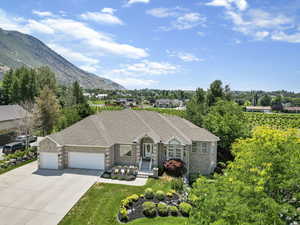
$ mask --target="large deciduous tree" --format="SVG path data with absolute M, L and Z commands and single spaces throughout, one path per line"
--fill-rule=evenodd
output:
M 215 175 L 213 180 L 203 177 L 198 179 L 194 185 L 190 195 L 190 199 L 194 205 L 190 218 L 191 225 L 227 225 L 238 224 L 249 225 L 274 224 L 278 225 L 299 224 L 300 218 L 300 214 L 299 210 L 300 204 L 300 145 L 299 132 L 295 130 L 284 131 L 261 127 L 254 130 L 253 137 L 237 141 L 233 146 L 234 161 L 229 163 L 228 167 L 224 171 L 224 175 Z
M 236 103 L 231 101 L 227 101 L 219 100 L 215 105 L 210 108 L 208 113 L 204 120 L 204 127 L 220 138 L 220 140 L 218 143 L 219 148 L 218 153 L 221 160 L 228 159 L 232 159 L 230 152 L 231 144 L 238 138 L 245 137 L 248 135 L 249 129 L 246 119 L 241 107 Z
M 41 90 L 40 96 L 36 98 L 36 103 L 35 122 L 36 126 L 42 133 L 44 135 L 50 134 L 54 127 L 59 117 L 59 112 L 60 108 L 58 102 L 58 100 L 55 95 L 52 89 L 51 89 L 47 86 Z

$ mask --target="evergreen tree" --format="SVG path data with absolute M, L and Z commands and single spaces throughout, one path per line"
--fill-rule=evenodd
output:
M 13 71 L 11 68 L 8 72 L 4 73 L 2 84 L 3 90 L 3 100 L 4 104 L 10 104 L 12 100 L 11 101 L 12 95 L 12 91 L 13 75 Z

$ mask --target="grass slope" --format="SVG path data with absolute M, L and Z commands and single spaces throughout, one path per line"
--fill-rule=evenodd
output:
M 170 182 L 162 180 L 149 179 L 147 184 L 142 187 L 129 186 L 125 185 L 107 184 L 101 184 L 99 183 L 94 185 L 90 189 L 70 211 L 58 225 L 81 225 L 85 224 L 102 225 L 115 225 L 119 224 L 116 219 L 116 216 L 118 212 L 121 200 L 130 195 L 135 194 L 141 194 L 147 187 L 151 187 L 155 190 L 163 190 L 165 191 L 170 190 Z M 130 225 L 135 225 L 139 224 L 144 225 L 183 225 L 187 222 L 187 218 L 163 217 L 158 217 L 154 219 L 143 218 L 133 221 L 127 224 Z

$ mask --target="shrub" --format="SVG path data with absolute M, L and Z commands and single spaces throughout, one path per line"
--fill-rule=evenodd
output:
M 159 203 L 157 206 L 158 212 L 160 216 L 168 216 L 169 210 L 168 204 L 167 206 L 165 203 Z
M 153 199 L 154 195 L 154 193 L 152 189 L 151 188 L 147 188 L 145 191 L 145 197 L 148 199 Z
M 137 178 L 133 175 L 130 175 L 126 176 L 126 178 L 127 181 L 132 181 L 136 179 Z
M 132 201 L 130 199 L 126 198 L 122 200 L 121 203 L 121 207 L 128 208 L 129 208 L 132 203 Z
M 177 216 L 179 212 L 178 208 L 175 206 L 171 206 L 170 205 L 169 210 L 172 216 Z
M 111 178 L 112 179 L 117 180 L 115 179 L 119 179 L 119 176 L 117 175 L 112 175 Z
M 198 173 L 190 173 L 189 176 L 189 185 L 191 185 L 199 178 L 200 174 Z
M 184 185 L 183 180 L 180 178 L 176 178 L 178 179 L 172 179 L 171 182 L 171 188 L 179 192 L 183 191 Z
M 134 201 L 134 202 L 138 201 L 139 197 L 137 194 L 134 194 L 126 198 L 129 199 L 130 201 Z
M 128 213 L 127 209 L 122 207 L 120 210 L 120 220 L 123 221 L 128 221 L 129 217 L 128 219 Z
M 111 175 L 110 174 L 105 172 L 106 173 L 103 173 L 101 177 L 103 178 L 110 179 L 111 177 Z
M 182 160 L 176 159 L 172 159 L 164 162 L 164 168 L 167 174 L 172 176 L 179 177 L 183 175 L 186 171 L 185 164 Z
M 165 193 L 162 191 L 160 190 L 156 192 L 155 195 L 156 198 L 161 201 L 165 199 Z
M 173 197 L 173 193 L 171 192 L 167 192 L 166 195 L 168 198 L 172 198 Z
M 145 216 L 150 217 L 155 217 L 156 215 L 156 207 L 155 203 L 151 202 L 144 202 L 142 206 L 143 206 L 143 212 Z
M 192 207 L 189 203 L 183 202 L 179 204 L 179 208 L 182 214 L 183 215 L 185 216 L 189 216 L 190 212 L 192 208 Z

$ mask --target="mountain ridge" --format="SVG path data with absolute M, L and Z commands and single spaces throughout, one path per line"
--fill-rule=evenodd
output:
M 49 66 L 52 71 L 55 72 L 58 83 L 65 85 L 69 85 L 77 80 L 83 88 L 92 88 L 107 89 L 111 90 L 116 89 L 125 89 L 124 87 L 110 80 L 85 71 L 79 68 L 54 51 L 41 41 L 33 36 L 16 31 L 8 31 L 0 28 L 0 80 L 5 71 L 10 68 L 17 68 L 22 66 L 26 66 L 34 68 L 41 66 Z

